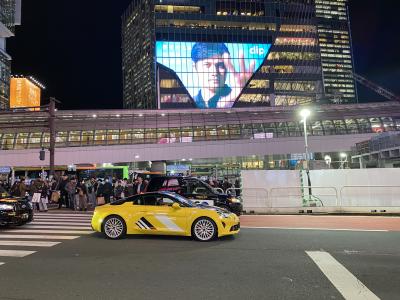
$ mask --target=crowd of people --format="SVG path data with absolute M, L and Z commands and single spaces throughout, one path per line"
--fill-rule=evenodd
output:
M 93 208 L 100 204 L 105 204 L 122 198 L 132 196 L 144 192 L 148 184 L 148 180 L 145 180 L 141 177 L 131 180 L 125 179 L 121 180 L 114 178 L 93 178 L 80 180 L 76 177 L 66 176 L 61 176 L 50 180 L 38 178 L 30 180 L 23 178 L 17 179 L 11 187 L 5 182 L 0 181 L 0 193 L 6 192 L 15 197 L 26 197 L 32 204 L 35 210 L 47 212 L 49 203 L 57 203 L 59 209 L 64 207 L 74 210 L 86 211 L 89 208 Z M 210 177 L 203 180 L 214 188 L 219 188 L 224 192 L 231 188 L 236 188 L 236 194 L 239 195 L 240 182 L 240 178 L 230 179 L 226 177 L 222 180 Z
M 98 201 L 102 200 L 102 204 L 144 192 L 147 185 L 148 181 L 140 177 L 134 180 L 127 180 L 129 179 L 120 180 L 113 178 L 100 179 L 96 178 L 84 179 L 80 180 L 76 177 L 62 176 L 49 181 L 39 178 L 32 180 L 28 180 L 24 178 L 15 181 L 13 185 L 9 187 L 4 183 L 0 181 L 0 190 L 8 191 L 11 196 L 20 197 L 25 197 L 32 202 L 35 210 L 47 212 L 49 202 L 57 203 L 60 210 L 63 207 L 69 208 L 73 210 L 78 210 L 85 211 L 98 205 Z

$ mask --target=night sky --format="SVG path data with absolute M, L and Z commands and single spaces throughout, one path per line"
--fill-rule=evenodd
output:
M 7 40 L 7 49 L 13 58 L 12 73 L 18 75 L 33 75 L 47 87 L 42 100 L 46 101 L 49 96 L 54 96 L 62 102 L 60 109 L 103 109 L 122 108 L 121 31 L 121 15 L 132 0 L 23 0 L 22 26 L 17 27 L 16 36 Z M 400 42 L 398 12 L 397 8 L 398 0 L 350 0 L 350 11 L 356 72 L 379 84 L 383 85 L 400 95 Z M 359 99 L 364 102 L 381 101 L 381 97 L 359 86 Z

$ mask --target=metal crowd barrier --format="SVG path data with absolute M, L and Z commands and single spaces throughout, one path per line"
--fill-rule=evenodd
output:
M 234 192 L 236 196 L 239 190 L 239 197 L 245 207 L 264 208 L 281 208 L 302 207 L 305 201 L 309 204 L 313 204 L 313 206 L 338 207 L 400 207 L 400 186 L 363 186 L 349 185 L 341 187 L 339 191 L 336 187 L 330 186 L 314 186 L 310 187 L 306 186 L 282 187 L 273 187 L 269 189 L 263 188 L 228 188 L 225 192 L 229 194 Z M 309 194 L 310 188 L 312 196 Z

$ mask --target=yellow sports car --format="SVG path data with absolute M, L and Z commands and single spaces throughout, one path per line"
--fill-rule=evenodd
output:
M 96 207 L 92 220 L 92 229 L 98 232 L 102 232 L 108 239 L 118 239 L 122 237 L 126 234 L 139 234 L 172 235 L 191 236 L 197 240 L 202 241 L 209 241 L 217 237 L 237 234 L 240 230 L 240 225 L 239 218 L 234 214 L 223 209 L 202 204 L 197 204 L 175 193 L 167 192 L 155 192 L 137 195 L 123 199 L 110 204 Z

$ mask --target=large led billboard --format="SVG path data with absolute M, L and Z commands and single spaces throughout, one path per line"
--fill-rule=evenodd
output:
M 174 75 L 176 79 L 167 79 L 161 78 L 159 82 L 161 88 L 179 89 L 181 86 L 185 89 L 184 93 L 180 92 L 167 96 L 161 94 L 161 103 L 171 101 L 170 97 L 175 97 L 174 102 L 185 102 L 190 101 L 196 108 L 229 108 L 233 107 L 238 98 L 254 74 L 261 66 L 266 58 L 272 44 L 228 43 L 179 42 L 163 41 L 156 41 L 156 56 L 157 62 L 161 67 Z
M 40 107 L 41 95 L 41 88 L 36 85 L 26 78 L 11 78 L 10 89 L 10 108 L 30 107 L 32 111 L 34 107 Z

